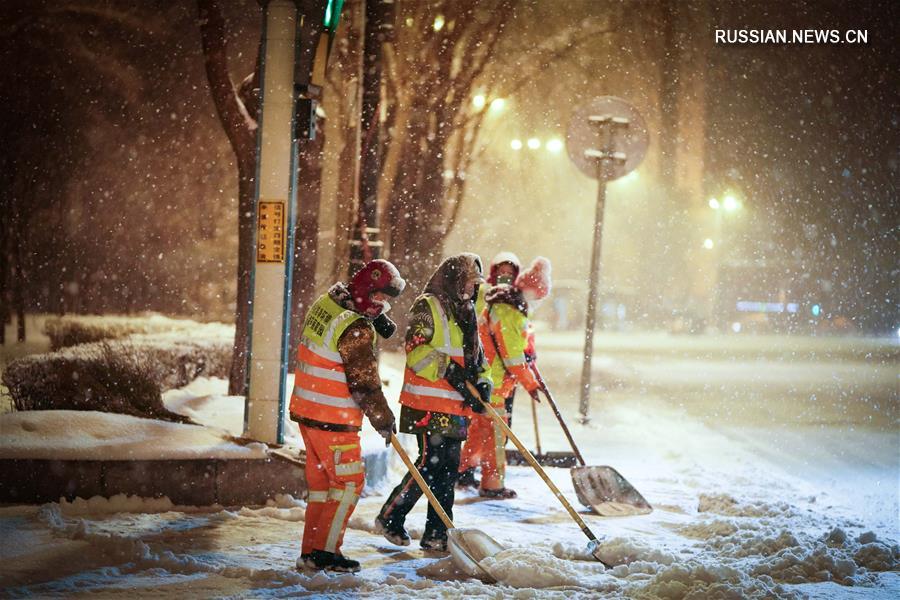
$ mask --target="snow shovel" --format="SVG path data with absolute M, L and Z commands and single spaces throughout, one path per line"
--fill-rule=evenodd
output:
M 592 508 L 600 516 L 626 516 L 652 513 L 652 507 L 636 489 L 620 473 L 610 466 L 587 466 L 551 394 L 536 365 L 531 363 L 532 370 L 541 387 L 571 446 L 580 466 L 571 468 L 570 472 L 578 500 L 586 507 Z
M 497 581 L 480 563 L 481 560 L 504 550 L 505 548 L 488 535 L 479 530 L 467 528 L 460 529 L 455 527 L 417 468 L 401 445 L 395 434 L 391 433 L 390 442 L 427 498 L 430 504 L 446 527 L 448 531 L 448 547 L 452 559 L 457 568 L 469 576 L 481 578 L 490 583 Z
M 488 402 L 481 400 L 486 412 L 501 428 L 518 449 L 522 455 L 543 480 L 580 528 L 589 540 L 588 549 L 592 556 L 606 567 L 610 568 L 609 564 L 603 561 L 600 555 L 600 542 L 592 531 L 549 477 L 534 457 L 514 434 L 503 419 Z M 467 382 L 468 388 L 473 397 L 481 399 L 477 389 L 471 382 Z

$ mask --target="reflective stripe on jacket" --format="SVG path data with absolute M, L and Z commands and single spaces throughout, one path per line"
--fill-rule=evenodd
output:
M 319 297 L 307 313 L 298 349 L 298 361 L 295 373 L 295 383 L 290 405 L 290 411 L 292 415 L 326 423 L 340 424 L 361 427 L 363 412 L 353 399 L 347 383 L 343 361 L 338 350 L 338 341 L 346 329 L 357 320 L 363 318 L 360 314 L 342 307 L 326 293 Z

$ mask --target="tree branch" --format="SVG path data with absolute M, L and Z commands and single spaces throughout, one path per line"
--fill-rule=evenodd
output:
M 218 0 L 198 0 L 200 33 L 207 77 L 215 106 L 221 122 L 239 163 L 244 166 L 247 161 L 252 161 L 255 153 L 253 131 L 257 125 L 250 117 L 238 96 L 228 72 L 228 65 L 225 23 Z

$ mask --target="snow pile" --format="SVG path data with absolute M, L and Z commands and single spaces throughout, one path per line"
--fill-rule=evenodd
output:
M 31 411 L 7 413 L 0 416 L 0 458 L 12 459 L 79 460 L 145 460 L 211 458 L 266 458 L 266 444 L 254 442 L 244 445 L 233 442 L 226 433 L 207 427 L 140 418 L 118 414 L 89 411 L 61 411 Z
M 722 515 L 745 517 L 770 517 L 784 515 L 792 510 L 785 502 L 778 502 L 770 504 L 765 502 L 740 503 L 733 497 L 727 494 L 700 494 L 697 511 L 702 513 L 707 512 Z
M 517 588 L 545 588 L 563 586 L 586 586 L 586 578 L 602 574 L 606 569 L 596 561 L 580 565 L 567 560 L 562 560 L 544 551 L 531 548 L 509 548 L 482 560 L 480 564 L 499 582 Z
M 705 565 L 696 561 L 689 562 L 665 568 L 656 573 L 645 586 L 641 587 L 639 593 L 640 597 L 679 600 L 740 600 L 744 598 L 801 598 L 799 594 L 791 592 L 768 578 L 752 578 L 740 570 L 726 566 Z
M 897 570 L 900 566 L 900 547 L 883 543 L 873 534 L 863 534 L 855 540 L 850 539 L 844 531 L 836 528 L 811 544 L 794 543 L 758 564 L 753 570 L 753 575 L 766 575 L 777 581 L 796 584 L 810 582 L 825 582 L 832 581 L 844 585 L 872 585 L 875 581 L 871 573 Z
M 79 497 L 70 502 L 64 498 L 60 500 L 59 507 L 60 513 L 67 516 L 78 515 L 88 515 L 126 513 L 159 513 L 173 510 L 174 506 L 168 497 L 154 498 L 146 498 L 121 494 L 107 498 L 96 496 L 86 500 Z

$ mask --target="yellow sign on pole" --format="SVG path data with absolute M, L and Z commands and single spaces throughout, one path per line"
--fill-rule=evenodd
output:
M 260 200 L 258 211 L 257 254 L 257 263 L 285 263 L 286 232 L 285 228 L 286 218 L 286 203 L 282 201 L 264 201 Z

